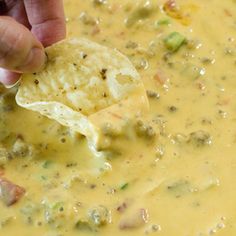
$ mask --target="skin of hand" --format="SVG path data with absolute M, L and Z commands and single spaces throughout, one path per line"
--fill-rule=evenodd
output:
M 64 12 L 63 7 L 63 0 L 0 0 L 0 82 L 7 86 L 14 84 L 19 78 L 21 73 L 31 73 L 39 71 L 43 68 L 46 60 L 46 56 L 43 48 L 49 46 L 54 43 L 65 38 L 66 34 L 66 29 Z

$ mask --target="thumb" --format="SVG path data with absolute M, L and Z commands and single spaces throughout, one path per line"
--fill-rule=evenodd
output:
M 13 71 L 18 72 L 28 73 L 35 72 L 39 71 L 43 66 L 46 58 L 42 44 L 38 41 L 36 39 L 30 31 L 24 26 L 20 24 L 13 19 L 9 17 L 2 16 L 0 19 L 0 67 Z

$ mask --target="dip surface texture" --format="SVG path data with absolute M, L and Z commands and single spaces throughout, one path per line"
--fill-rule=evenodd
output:
M 80 37 L 87 38 L 110 48 L 115 48 L 128 57 L 140 74 L 146 89 L 150 104 L 150 113 L 143 119 L 132 125 L 138 134 L 134 137 L 129 135 L 130 130 L 119 139 L 112 127 L 105 127 L 104 132 L 114 144 L 114 149 L 107 150 L 99 158 L 90 150 L 86 139 L 54 121 L 48 119 L 37 113 L 23 109 L 15 104 L 15 89 L 7 90 L 0 86 L 0 236 L 32 236 L 90 236 L 117 236 L 121 235 L 134 236 L 148 235 L 169 236 L 236 236 L 236 59 L 236 0 L 230 0 L 172 0 L 168 1 L 122 0 L 65 0 L 68 32 L 68 37 Z

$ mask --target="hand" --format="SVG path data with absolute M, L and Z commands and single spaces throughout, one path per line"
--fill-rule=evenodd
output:
M 46 58 L 44 51 L 44 47 L 48 46 L 64 38 L 66 33 L 65 20 L 63 8 L 63 0 L 0 0 L 0 68 L 0 82 L 6 85 L 14 84 L 19 78 L 21 73 L 27 73 L 36 72 L 43 68 Z

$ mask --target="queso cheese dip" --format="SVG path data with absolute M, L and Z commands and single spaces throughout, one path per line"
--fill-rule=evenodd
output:
M 150 104 L 150 110 L 144 123 L 141 119 L 134 126 L 138 134 L 136 139 L 118 139 L 120 150 L 107 151 L 101 156 L 96 156 L 89 148 L 85 138 L 56 122 L 34 112 L 26 110 L 16 105 L 15 100 L 16 88 L 8 90 L 0 87 L 0 213 L 0 235 L 49 236 L 101 235 L 106 236 L 114 235 L 205 236 L 209 235 L 226 236 L 236 236 L 236 187 L 234 183 L 236 178 L 236 73 L 236 23 L 235 0 L 222 1 L 218 0 L 159 0 L 121 0 L 64 0 L 69 37 L 84 37 L 111 48 L 115 48 L 128 57 L 140 74 L 146 89 Z

